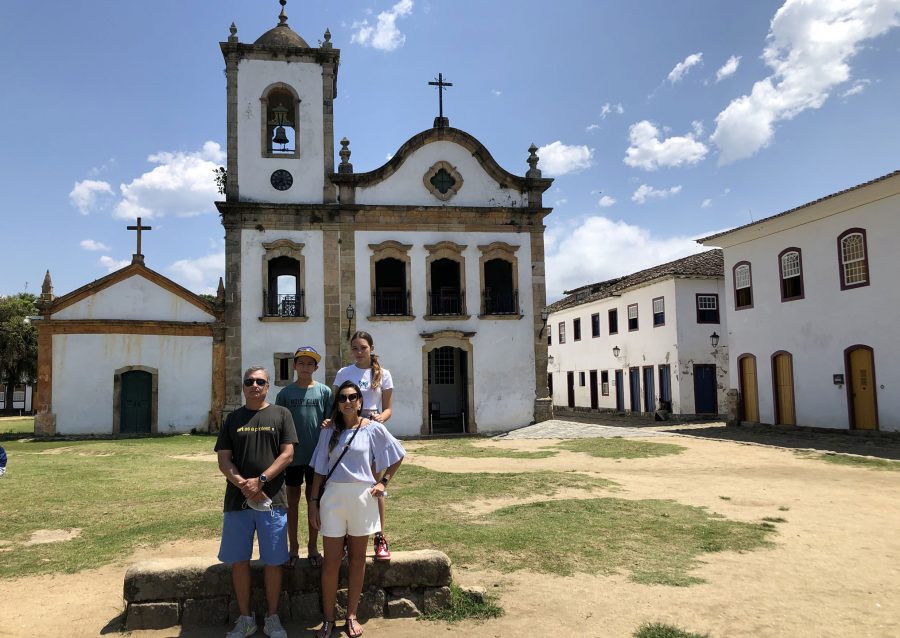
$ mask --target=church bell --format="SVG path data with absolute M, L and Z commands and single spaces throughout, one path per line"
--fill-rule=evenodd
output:
M 273 139 L 273 143 L 283 145 L 281 150 L 285 150 L 286 145 L 289 141 L 283 126 L 278 126 L 275 131 L 275 134 Z

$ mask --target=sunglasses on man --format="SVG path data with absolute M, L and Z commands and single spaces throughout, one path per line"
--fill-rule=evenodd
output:
M 355 393 L 350 394 L 342 394 L 338 396 L 338 402 L 340 403 L 351 402 L 356 402 L 359 398 L 359 394 Z
M 248 378 L 243 381 L 244 386 L 249 387 L 253 387 L 254 383 L 258 386 L 264 386 L 268 384 L 268 380 L 257 378 Z

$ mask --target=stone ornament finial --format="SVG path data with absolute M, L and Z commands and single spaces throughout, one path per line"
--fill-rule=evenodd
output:
M 542 174 L 541 170 L 537 168 L 539 158 L 536 153 L 538 149 L 534 143 L 532 143 L 529 148 L 529 156 L 527 160 L 530 169 L 526 172 L 526 177 L 531 178 L 541 178 Z
M 224 282 L 221 276 L 219 279 L 216 297 L 216 303 L 223 306 L 225 299 L 225 289 Z
M 341 148 L 339 154 L 341 162 L 338 168 L 338 173 L 353 173 L 353 166 L 349 161 L 351 154 L 349 147 L 350 142 L 345 136 L 340 140 Z
M 281 11 L 279 15 L 279 25 L 283 25 L 287 26 L 287 22 L 288 18 L 285 11 L 286 1 L 288 0 L 279 0 L 282 7 Z
M 230 35 L 228 38 L 228 42 L 238 42 L 237 32 L 237 28 L 234 22 L 232 22 L 229 29 Z
M 42 297 L 48 295 L 52 298 L 53 289 L 52 282 L 49 270 L 47 270 L 45 276 L 43 280 L 42 287 L 41 291 Z
M 324 40 L 320 48 L 327 49 L 332 49 L 331 39 L 331 35 L 330 31 L 327 27 L 323 36 Z

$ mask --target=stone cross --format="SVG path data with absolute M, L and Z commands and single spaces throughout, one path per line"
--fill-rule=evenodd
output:
M 137 232 L 137 246 L 136 257 L 143 257 L 141 250 L 141 232 L 144 230 L 152 230 L 152 227 L 148 226 L 142 226 L 141 221 L 141 217 L 137 217 L 137 226 L 127 226 L 127 230 L 133 230 Z

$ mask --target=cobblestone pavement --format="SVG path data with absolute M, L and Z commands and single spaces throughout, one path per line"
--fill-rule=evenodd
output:
M 630 418 L 626 421 L 620 417 L 611 419 L 612 423 L 588 423 L 554 419 L 517 429 L 500 435 L 496 438 L 511 440 L 516 439 L 557 439 L 590 438 L 601 437 L 606 438 L 621 437 L 625 438 L 638 437 L 671 436 L 668 432 L 647 428 L 654 423 L 652 419 Z M 634 427 L 639 424 L 645 427 Z

